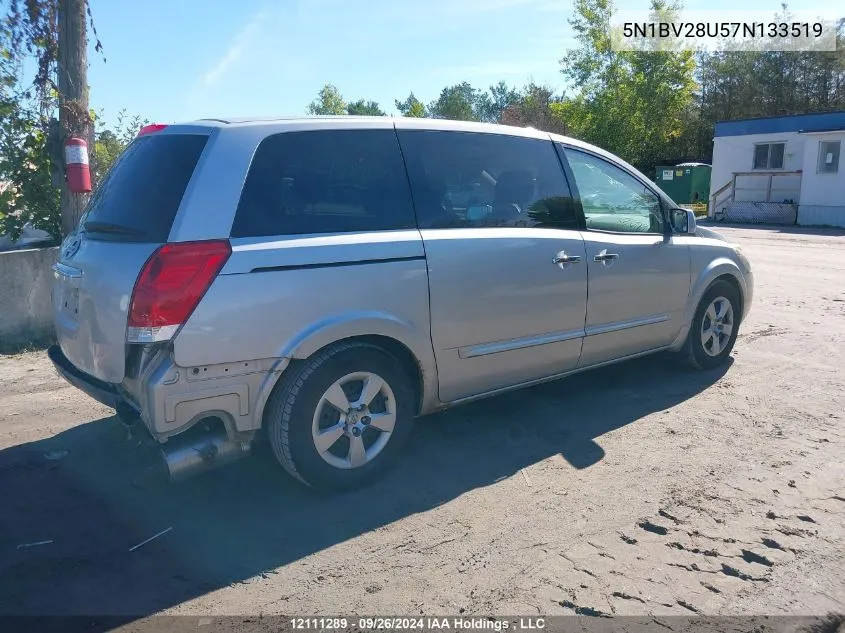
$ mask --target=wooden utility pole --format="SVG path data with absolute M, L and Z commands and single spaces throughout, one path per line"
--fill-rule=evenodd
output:
M 89 147 L 89 153 L 92 153 L 93 139 L 88 101 L 87 64 L 87 42 L 85 14 L 86 0 L 58 0 L 58 65 L 59 117 L 61 129 L 61 150 L 64 157 L 64 142 L 67 137 L 74 136 L 86 139 Z M 63 235 L 67 235 L 76 228 L 87 200 L 87 194 L 74 194 L 68 188 L 66 180 L 62 179 L 61 196 L 61 218 Z

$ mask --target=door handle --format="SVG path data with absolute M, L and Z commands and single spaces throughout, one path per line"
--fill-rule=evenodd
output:
M 604 249 L 594 256 L 594 262 L 607 262 L 619 259 L 619 255 L 615 253 L 608 253 L 606 248 Z
M 562 268 L 565 268 L 569 265 L 580 261 L 582 257 L 575 255 L 569 255 L 564 251 L 560 251 L 553 259 L 553 263 L 558 265 Z

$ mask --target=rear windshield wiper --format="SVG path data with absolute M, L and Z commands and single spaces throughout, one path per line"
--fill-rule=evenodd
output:
M 87 231 L 104 233 L 121 234 L 126 235 L 143 236 L 147 234 L 144 231 L 107 222 L 90 221 L 83 223 L 83 228 Z

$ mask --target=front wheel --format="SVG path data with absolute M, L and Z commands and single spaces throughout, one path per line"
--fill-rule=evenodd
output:
M 689 366 L 698 369 L 710 369 L 726 363 L 737 338 L 741 307 L 739 295 L 734 286 L 724 281 L 717 281 L 705 293 L 701 300 L 694 316 L 683 352 L 684 359 Z
M 392 355 L 372 344 L 352 342 L 339 344 L 319 352 L 296 367 L 276 387 L 267 406 L 265 421 L 269 441 L 276 458 L 289 473 L 314 488 L 337 491 L 353 489 L 365 485 L 384 472 L 398 456 L 411 430 L 415 412 L 413 386 L 402 364 Z

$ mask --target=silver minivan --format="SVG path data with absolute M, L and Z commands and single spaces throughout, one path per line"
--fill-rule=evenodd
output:
M 696 226 L 694 213 L 680 208 L 640 172 L 611 154 L 581 141 L 529 129 L 455 121 L 346 116 L 257 120 L 218 119 L 145 128 L 120 157 L 92 197 L 77 231 L 64 241 L 54 271 L 53 303 L 58 344 L 48 351 L 61 376 L 94 398 L 114 408 L 123 421 L 146 429 L 160 445 L 171 477 L 180 477 L 245 456 L 256 441 L 266 441 L 285 470 L 307 484 L 330 491 L 358 487 L 384 471 L 400 453 L 416 417 L 468 401 L 649 353 L 671 351 L 696 368 L 711 368 L 726 362 L 753 299 L 753 276 L 743 252 L 716 233 Z

